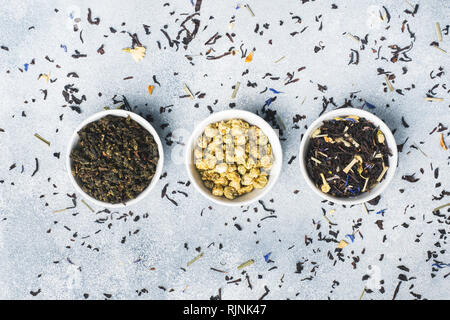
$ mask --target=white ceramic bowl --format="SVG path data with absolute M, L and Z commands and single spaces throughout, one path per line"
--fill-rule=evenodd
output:
M 91 202 L 99 206 L 111 208 L 121 208 L 135 204 L 147 196 L 155 186 L 159 180 L 162 171 L 164 159 L 163 149 L 161 141 L 157 133 L 151 124 L 142 117 L 135 113 L 118 109 L 113 110 L 107 110 L 96 113 L 86 119 L 75 129 L 67 147 L 66 158 L 66 167 L 70 180 L 77 192 L 79 192 L 85 198 Z M 151 181 L 148 187 L 141 192 L 137 197 L 124 203 L 113 204 L 97 200 L 86 193 L 81 189 L 75 177 L 73 176 L 71 171 L 72 167 L 72 161 L 70 157 L 71 151 L 77 144 L 79 140 L 78 132 L 89 123 L 93 122 L 108 115 L 124 117 L 130 116 L 132 120 L 136 121 L 138 123 L 152 135 L 158 147 L 159 159 L 154 176 Z
M 218 204 L 229 206 L 243 206 L 258 200 L 266 195 L 272 188 L 275 184 L 279 176 L 282 165 L 282 151 L 280 142 L 277 134 L 273 128 L 263 119 L 256 114 L 246 111 L 233 109 L 214 113 L 202 121 L 194 130 L 187 145 L 185 159 L 188 175 L 196 189 L 205 197 Z M 194 162 L 194 157 L 193 153 L 195 146 L 195 142 L 209 124 L 229 119 L 241 119 L 260 128 L 268 138 L 271 145 L 274 158 L 274 162 L 269 175 L 268 183 L 263 189 L 255 189 L 250 192 L 231 200 L 224 197 L 219 197 L 212 195 L 210 190 L 205 187 L 199 173 L 196 168 Z
M 300 168 L 303 176 L 309 187 L 317 194 L 321 197 L 335 203 L 350 205 L 367 202 L 381 194 L 386 188 L 392 179 L 394 175 L 397 166 L 398 156 L 397 144 L 391 131 L 384 122 L 372 113 L 360 109 L 352 108 L 341 108 L 324 114 L 314 121 L 307 130 L 304 135 L 300 145 L 299 158 Z M 385 174 L 385 178 L 372 189 L 369 191 L 353 197 L 343 198 L 334 197 L 320 191 L 315 185 L 309 176 L 306 167 L 305 157 L 312 132 L 323 124 L 323 120 L 328 120 L 347 115 L 354 115 L 365 118 L 379 128 L 383 133 L 388 146 L 392 152 L 392 156 L 389 156 L 389 168 Z

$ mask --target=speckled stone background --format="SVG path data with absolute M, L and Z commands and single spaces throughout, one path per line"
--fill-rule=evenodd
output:
M 169 0 L 157 1 L 5 1 L 0 14 L 0 151 L 0 298 L 5 299 L 327 299 L 450 299 L 448 238 L 450 219 L 449 207 L 432 210 L 449 202 L 449 151 L 440 146 L 440 134 L 449 146 L 449 129 L 449 1 L 359 1 L 210 1 Z M 65 167 L 66 145 L 76 126 L 86 117 L 107 107 L 123 106 L 123 95 L 133 110 L 148 117 L 164 141 L 165 158 L 164 175 L 151 195 L 136 206 L 109 212 L 91 204 L 93 213 L 71 186 Z M 324 202 L 310 191 L 301 177 L 297 155 L 302 132 L 319 114 L 343 106 L 363 107 L 381 117 L 393 131 L 401 152 L 396 176 L 377 204 L 367 204 L 368 215 L 361 205 L 345 207 Z M 262 201 L 245 208 L 223 208 L 207 201 L 189 183 L 180 155 L 193 127 L 212 112 L 236 107 L 259 113 L 281 132 L 284 155 L 283 171 L 275 188 Z M 146 57 L 139 63 L 121 49 L 138 45 L 146 47 Z M 196 96 L 192 101 L 185 95 L 184 83 Z M 235 99 L 230 98 L 237 81 L 241 84 Z M 439 42 L 435 23 L 439 22 L 443 40 Z M 336 248 L 340 239 L 349 242 L 345 249 Z M 50 147 L 35 137 L 35 132 L 50 142 Z M 238 270 L 238 266 L 252 258 L 254 263 Z M 250 51 L 254 51 L 252 62 L 244 62 Z M 148 85 L 156 86 L 151 96 L 147 89 Z M 255 16 L 244 6 L 247 2 Z M 161 192 L 167 184 L 165 197 Z

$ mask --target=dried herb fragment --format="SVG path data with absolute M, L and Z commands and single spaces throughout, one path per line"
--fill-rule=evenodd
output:
M 238 90 L 240 86 L 240 82 L 237 82 L 233 91 L 232 94 L 231 98 L 234 99 L 236 97 L 237 93 Z
M 251 259 L 247 261 L 238 266 L 237 269 L 240 270 L 244 268 L 253 264 L 254 264 L 254 260 L 252 259 Z
M 50 142 L 39 135 L 40 134 L 35 133 L 34 136 L 40 140 L 45 143 L 49 146 L 50 146 Z
M 203 256 L 203 253 L 200 253 L 200 254 L 187 263 L 187 267 L 188 267 L 199 259 Z

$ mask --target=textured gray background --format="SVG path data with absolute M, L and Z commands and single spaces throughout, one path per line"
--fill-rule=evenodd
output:
M 434 23 L 439 21 L 443 30 L 449 23 L 450 1 L 421 1 L 416 15 L 406 13 L 416 1 L 272 1 L 249 1 L 255 17 L 245 8 L 236 9 L 237 2 L 204 0 L 200 10 L 200 31 L 187 48 L 170 47 L 162 29 L 175 39 L 182 22 L 195 9 L 189 0 L 143 1 L 11 1 L 2 2 L 0 17 L 0 44 L 10 50 L 0 49 L 1 98 L 0 136 L 0 299 L 104 299 L 207 299 L 218 294 L 219 287 L 223 299 L 258 299 L 269 289 L 266 299 L 359 299 L 364 288 L 368 288 L 362 299 L 391 299 L 400 282 L 397 299 L 450 299 L 448 239 L 450 218 L 447 208 L 434 215 L 432 209 L 448 202 L 447 192 L 440 200 L 432 200 L 449 187 L 448 153 L 439 146 L 439 133 L 428 134 L 441 122 L 446 127 L 450 124 L 448 82 L 449 55 L 429 45 L 437 39 Z M 284 168 L 277 184 L 263 202 L 267 208 L 274 209 L 273 217 L 261 220 L 270 214 L 258 203 L 245 208 L 226 208 L 211 204 L 190 186 L 177 183 L 188 179 L 179 157 L 182 145 L 164 143 L 166 177 L 161 180 L 150 196 L 135 206 L 109 214 L 92 205 L 97 213 L 92 213 L 78 198 L 76 208 L 58 213 L 54 211 L 73 205 L 68 195 L 74 192 L 67 175 L 64 162 L 66 144 L 74 129 L 84 118 L 113 104 L 112 96 L 125 94 L 131 105 L 154 119 L 153 124 L 163 140 L 173 131 L 172 140 L 186 142 L 190 131 L 210 113 L 208 106 L 217 111 L 227 109 L 232 101 L 240 108 L 260 113 L 267 98 L 278 97 L 270 106 L 288 129 L 283 134 Z M 398 169 L 394 179 L 376 206 L 367 205 L 371 214 L 366 214 L 360 205 L 348 208 L 323 202 L 309 190 L 300 175 L 298 159 L 288 162 L 298 151 L 301 135 L 322 110 L 322 100 L 333 98 L 337 106 L 329 105 L 327 110 L 346 104 L 361 108 L 366 100 L 377 107 L 372 111 L 387 122 L 399 144 L 408 139 L 400 155 Z M 146 58 L 138 64 L 122 49 L 131 46 L 131 38 L 121 30 L 136 33 L 147 50 Z M 256 49 L 252 63 L 245 63 L 240 53 L 217 60 L 206 60 L 207 50 L 212 47 L 217 55 L 242 45 L 247 50 Z M 80 114 L 70 110 L 61 93 L 65 85 L 73 83 L 78 89 L 77 98 L 85 95 Z M 415 45 L 408 55 L 413 61 L 392 63 L 390 45 L 408 46 L 412 41 Z M 385 91 L 384 75 L 378 75 L 377 67 L 396 75 L 392 84 L 403 93 Z M 68 12 L 71 6 L 80 12 L 79 31 L 73 32 Z M 188 100 L 183 90 L 184 82 L 195 92 L 207 93 L 203 99 Z M 427 91 L 437 84 L 434 95 L 444 102 L 426 102 Z M 390 12 L 390 22 L 371 15 L 372 11 L 385 13 L 383 6 Z M 99 25 L 92 25 L 87 20 L 88 7 L 100 21 Z M 349 64 L 351 49 L 359 52 L 359 65 Z M 161 189 L 168 183 L 168 194 L 179 206 L 161 197 Z M 238 81 L 242 83 L 235 100 L 231 100 L 232 86 Z M 301 80 L 284 86 L 288 71 Z M 440 47 L 450 51 L 449 36 L 444 33 Z M 214 45 L 204 45 L 217 31 L 222 36 Z M 429 73 L 442 66 L 445 73 L 433 80 Z M 146 87 L 153 83 L 153 74 L 159 83 L 150 97 Z M 49 72 L 54 82 L 38 81 L 39 74 Z M 364 47 L 345 33 L 369 39 Z M 420 180 L 413 184 L 400 178 L 413 173 Z M 237 266 L 252 258 L 256 263 L 239 271 Z M 335 249 L 342 238 L 351 243 L 341 251 Z M 51 142 L 50 148 L 33 136 L 38 133 Z M 402 26 L 405 20 L 416 37 L 414 41 Z M 75 50 L 88 55 L 83 58 L 71 58 Z M 39 159 L 40 170 L 33 176 L 35 158 Z M 160 107 L 171 105 L 172 112 L 160 112 Z M 345 236 L 358 230 L 353 243 Z M 204 257 L 186 267 L 201 251 Z M 234 44 L 224 35 L 235 32 Z M 297 124 L 293 120 L 296 114 L 305 115 Z M 67 78 L 69 72 L 76 72 L 80 78 Z M 265 88 L 273 88 L 284 93 L 276 95 Z M 233 15 L 235 21 L 233 31 L 228 27 Z M 416 143 L 429 157 L 412 147 Z M 440 168 L 438 179 L 433 176 L 436 166 Z M 267 72 L 280 79 L 263 78 Z M 143 24 L 150 26 L 150 35 L 145 33 Z M 316 54 L 313 48 L 320 45 L 325 47 Z M 402 115 L 410 127 L 401 126 Z M 96 53 L 103 43 L 105 54 Z M 330 225 L 323 216 L 323 211 L 334 225 Z M 327 87 L 323 92 L 318 90 L 318 84 Z M 449 145 L 448 129 L 443 132 Z M 270 259 L 267 263 L 263 257 L 270 252 Z M 193 56 L 192 65 L 185 55 Z M 60 160 L 52 155 L 61 152 Z M 376 213 L 385 208 L 384 216 Z M 48 93 L 45 100 L 41 88 Z M 211 267 L 228 273 L 215 272 Z

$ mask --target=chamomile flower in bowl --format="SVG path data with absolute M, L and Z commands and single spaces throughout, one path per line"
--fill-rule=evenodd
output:
M 242 206 L 258 200 L 263 197 L 272 189 L 280 174 L 282 161 L 282 151 L 278 135 L 267 122 L 256 114 L 247 111 L 234 109 L 215 113 L 204 120 L 196 127 L 189 140 L 186 151 L 186 166 L 189 177 L 198 191 L 205 197 L 218 204 L 229 206 Z

